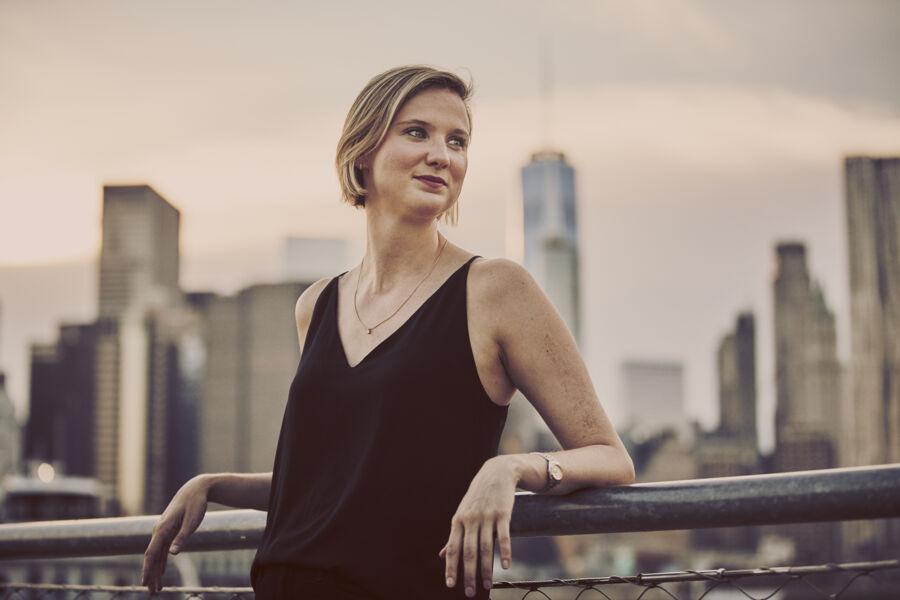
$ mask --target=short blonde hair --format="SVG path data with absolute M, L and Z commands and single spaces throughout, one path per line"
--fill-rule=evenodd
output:
M 396 114 L 406 101 L 425 89 L 447 89 L 458 94 L 464 103 L 471 135 L 472 119 L 469 101 L 474 87 L 451 72 L 426 65 L 406 65 L 393 68 L 373 77 L 361 91 L 348 112 L 337 147 L 336 166 L 343 201 L 355 207 L 365 207 L 366 191 L 362 184 L 362 171 L 357 165 L 357 160 L 377 148 L 384 138 Z M 456 225 L 458 218 L 457 200 L 452 207 L 444 211 L 440 218 L 451 225 Z

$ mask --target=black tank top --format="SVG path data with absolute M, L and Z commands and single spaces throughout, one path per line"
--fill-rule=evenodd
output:
M 450 536 L 450 521 L 473 478 L 486 460 L 496 455 L 508 408 L 494 404 L 479 381 L 468 333 L 466 297 L 467 276 L 473 256 L 444 282 L 403 325 L 372 350 L 358 365 L 350 368 L 337 328 L 338 275 L 325 286 L 316 302 L 289 395 L 276 450 L 266 527 L 250 574 L 255 583 L 259 567 L 278 564 L 328 569 L 384 599 L 414 599 L 465 598 L 462 563 L 458 564 L 456 587 L 445 586 L 445 561 L 437 555 Z M 479 566 L 475 598 L 487 600 Z

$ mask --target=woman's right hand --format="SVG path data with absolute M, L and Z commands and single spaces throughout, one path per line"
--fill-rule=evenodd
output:
M 151 594 L 158 592 L 161 588 L 160 582 L 165 569 L 169 552 L 176 554 L 183 548 L 185 540 L 195 531 L 204 518 L 208 501 L 209 481 L 202 474 L 188 481 L 180 488 L 154 526 L 151 539 L 144 555 L 141 581 L 141 585 L 146 585 Z

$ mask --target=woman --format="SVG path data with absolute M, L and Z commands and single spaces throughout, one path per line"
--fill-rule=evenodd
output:
M 337 277 L 318 280 L 302 293 L 294 310 L 302 356 L 290 390 L 272 473 L 200 475 L 184 485 L 159 519 L 145 557 L 142 584 L 157 591 L 168 552 L 177 553 L 202 520 L 208 501 L 268 511 L 266 528 L 250 576 L 258 598 L 489 598 L 495 538 L 504 569 L 512 561 L 509 525 L 516 488 L 562 495 L 578 488 L 632 483 L 635 477 L 631 460 L 600 404 L 571 333 L 527 271 L 511 260 L 478 258 L 439 234 L 437 220 L 456 223 L 457 203 L 467 169 L 467 150 L 471 133 L 470 86 L 452 73 L 417 64 L 392 69 L 372 78 L 351 106 L 338 147 L 336 163 L 344 201 L 366 210 L 367 248 L 359 266 Z M 517 388 L 535 406 L 565 450 L 549 454 L 496 455 L 509 403 Z

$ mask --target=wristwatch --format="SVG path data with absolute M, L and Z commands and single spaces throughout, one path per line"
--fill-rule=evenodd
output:
M 548 480 L 544 487 L 533 493 L 543 493 L 558 485 L 563 478 L 563 471 L 560 463 L 544 453 L 540 452 L 531 452 L 531 454 L 536 454 L 541 456 L 546 459 L 548 463 L 547 468 Z

